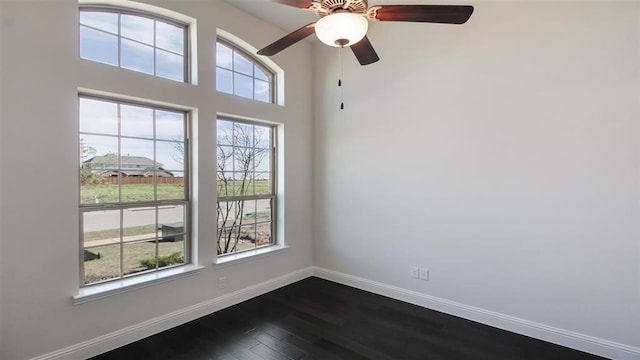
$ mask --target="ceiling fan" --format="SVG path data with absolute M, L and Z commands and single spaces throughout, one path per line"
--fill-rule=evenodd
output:
M 473 12 L 473 6 L 463 5 L 376 5 L 368 7 L 367 0 L 270 0 L 270 1 L 315 12 L 320 18 L 317 22 L 310 23 L 278 40 L 258 51 L 258 55 L 272 56 L 309 36 L 315 32 L 318 38 L 327 45 L 337 47 L 350 47 L 355 56 L 361 65 L 367 65 L 378 61 L 379 57 L 367 37 L 368 20 L 381 21 L 416 22 L 451 24 L 463 24 L 469 19 Z

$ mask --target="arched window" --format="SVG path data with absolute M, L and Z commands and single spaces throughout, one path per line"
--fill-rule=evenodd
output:
M 80 8 L 79 25 L 80 29 L 80 58 L 90 60 L 182 82 L 188 81 L 188 56 L 187 25 L 155 15 L 133 11 L 120 9 L 87 6 Z
M 275 103 L 275 73 L 248 53 L 239 47 L 226 40 L 218 39 L 216 46 L 216 90 L 219 91 L 268 103 Z

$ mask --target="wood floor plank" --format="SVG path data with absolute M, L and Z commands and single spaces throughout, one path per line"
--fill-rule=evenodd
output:
M 93 358 L 97 360 L 132 359 L 231 360 L 338 360 L 342 359 L 409 360 L 587 360 L 605 359 L 600 357 L 445 314 L 317 278 L 311 277 L 231 307 Z

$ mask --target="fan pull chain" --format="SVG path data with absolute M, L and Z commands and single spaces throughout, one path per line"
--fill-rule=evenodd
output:
M 340 47 L 339 50 L 339 57 L 340 75 L 338 81 L 338 87 L 340 88 L 341 92 L 341 98 L 340 109 L 343 110 L 344 108 L 344 89 L 342 85 L 342 81 L 344 77 L 344 69 L 342 57 L 342 52 L 344 47 Z

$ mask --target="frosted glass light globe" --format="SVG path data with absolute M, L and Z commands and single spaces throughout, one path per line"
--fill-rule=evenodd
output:
M 315 28 L 316 35 L 322 42 L 330 46 L 337 47 L 351 46 L 361 40 L 366 34 L 368 27 L 368 21 L 364 16 L 357 14 L 345 12 L 341 13 L 335 13 L 324 17 L 317 21 Z

